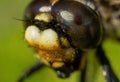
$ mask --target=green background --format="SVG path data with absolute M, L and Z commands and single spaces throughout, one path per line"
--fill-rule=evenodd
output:
M 22 19 L 23 13 L 24 10 L 26 6 L 30 1 L 31 0 L 0 0 L 0 82 L 16 82 L 20 75 L 30 66 L 38 60 L 34 57 L 34 53 L 33 49 L 28 46 L 24 39 L 24 29 L 21 21 L 16 20 L 15 18 L 20 19 Z M 79 74 L 79 72 L 77 72 L 73 73 L 69 79 L 59 79 L 54 72 L 54 71 L 48 68 L 44 68 L 44 69 L 35 73 L 27 79 L 26 78 L 25 82 L 62 82 L 78 82 Z M 109 58 L 113 68 L 115 71 L 118 77 L 120 78 L 120 43 L 116 42 L 112 40 L 108 40 L 103 44 L 105 44 L 104 47 L 106 51 L 108 58 Z M 103 82 L 104 79 L 100 70 L 101 69 L 97 70 L 95 78 L 95 82 Z

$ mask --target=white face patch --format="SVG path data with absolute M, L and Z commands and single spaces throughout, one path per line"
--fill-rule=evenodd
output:
M 74 15 L 71 13 L 67 11 L 61 11 L 60 14 L 64 20 L 69 21 L 75 20 L 74 19 Z
M 44 7 L 40 7 L 39 10 L 41 12 L 50 12 L 51 11 L 51 7 L 49 6 L 42 6 Z
M 47 29 L 43 31 L 42 31 L 38 28 L 36 26 L 32 25 L 33 26 L 30 26 L 26 29 L 25 34 L 25 38 L 28 42 L 28 43 L 34 47 L 37 47 L 44 50 L 55 50 L 60 49 L 60 46 L 58 37 L 57 33 L 53 30 L 51 29 Z
M 58 37 L 56 32 L 51 29 L 46 29 L 48 30 L 43 31 L 41 37 L 40 43 L 42 46 L 43 47 L 47 47 L 48 49 L 53 48 L 54 49 L 55 48 L 59 48 L 59 42 Z
M 26 29 L 25 34 L 25 39 L 32 45 L 36 44 L 34 43 L 39 43 L 39 37 L 40 39 L 39 35 L 40 37 L 40 31 L 36 26 L 32 25 L 33 26 L 30 26 Z

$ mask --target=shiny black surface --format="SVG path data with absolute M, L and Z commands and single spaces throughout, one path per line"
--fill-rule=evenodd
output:
M 72 44 L 77 48 L 82 49 L 86 49 L 93 48 L 97 47 L 102 36 L 102 32 L 103 28 L 102 29 L 101 24 L 99 20 L 99 17 L 96 12 L 95 12 L 87 6 L 82 4 L 82 3 L 74 1 L 68 1 L 64 0 L 60 1 L 61 2 L 55 4 L 52 8 L 52 13 L 61 24 L 65 25 L 66 26 L 62 28 L 67 31 L 67 35 L 68 34 Z M 68 15 L 68 19 L 64 14 L 64 12 L 66 12 L 72 16 L 73 16 L 72 18 L 70 17 Z M 69 18 L 70 18 L 72 19 L 70 21 Z

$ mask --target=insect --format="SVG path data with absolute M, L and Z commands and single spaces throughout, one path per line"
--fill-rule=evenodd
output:
M 96 57 L 100 63 L 105 74 L 104 75 L 106 79 L 106 82 L 119 82 L 119 80 L 112 69 L 110 65 L 109 61 L 105 55 L 104 51 L 102 47 L 102 44 L 105 38 L 109 36 L 119 41 L 119 37 L 117 37 L 116 32 L 117 34 L 116 30 L 120 25 L 119 23 L 120 19 L 120 13 L 119 11 L 120 7 L 120 3 L 114 1 L 104 0 L 32 0 L 32 1 L 28 6 L 26 9 L 24 17 L 25 34 L 25 38 L 28 43 L 35 49 L 40 59 L 40 61 L 38 62 L 25 72 L 21 77 L 18 82 L 23 82 L 26 78 L 39 69 L 44 66 L 48 66 L 52 68 L 56 72 L 57 76 L 61 78 L 65 78 L 69 77 L 72 72 L 80 70 L 82 75 L 80 82 L 93 82 L 91 81 L 86 81 L 87 71 L 87 65 L 88 61 L 87 60 L 88 53 L 92 52 Z

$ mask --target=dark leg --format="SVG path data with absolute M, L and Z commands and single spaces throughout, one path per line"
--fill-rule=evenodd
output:
M 31 67 L 23 73 L 19 80 L 16 82 L 22 82 L 28 77 L 38 70 L 43 66 L 43 63 L 39 61 L 40 62 L 37 62 Z
M 81 74 L 81 78 L 80 82 L 94 82 L 94 80 L 98 66 L 98 64 L 96 62 L 96 57 L 95 53 L 96 53 L 94 49 L 93 51 L 89 51 L 87 54 L 87 59 L 85 63 L 84 70 L 83 68 Z
M 97 50 L 97 56 L 100 62 L 100 64 L 101 64 L 103 69 L 104 75 L 106 78 L 107 82 L 120 82 L 119 80 L 113 71 L 107 58 L 105 55 L 104 51 L 100 45 Z
M 81 75 L 80 82 L 85 82 L 86 70 L 86 65 L 85 68 L 82 70 Z

